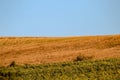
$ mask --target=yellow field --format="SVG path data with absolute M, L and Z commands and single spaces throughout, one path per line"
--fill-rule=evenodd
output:
M 80 54 L 82 54 L 86 56 L 93 56 L 94 59 L 99 59 L 115 57 L 120 58 L 120 35 L 110 35 L 108 36 L 90 36 L 72 37 L 0 37 L 0 65 L 8 65 L 13 61 L 14 61 L 18 64 L 35 64 L 48 63 L 72 61 Z

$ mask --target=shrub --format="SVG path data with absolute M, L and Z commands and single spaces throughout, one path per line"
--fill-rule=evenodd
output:
M 16 62 L 14 61 L 13 60 L 9 66 L 11 67 L 15 67 L 16 66 Z
M 81 54 L 77 56 L 74 61 L 79 61 L 88 60 L 93 58 L 93 56 L 86 56 Z

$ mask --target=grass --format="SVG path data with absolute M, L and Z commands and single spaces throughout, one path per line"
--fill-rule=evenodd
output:
M 89 60 L 85 61 L 69 62 L 59 63 L 49 64 L 33 65 L 28 65 L 28 64 L 21 66 L 16 65 L 16 66 L 1 67 L 0 70 L 0 80 L 120 80 L 120 59 L 107 59 L 105 60 L 97 60 L 93 61 Z
M 43 64 L 48 63 L 65 62 L 69 62 L 74 60 L 79 54 L 80 53 L 86 56 L 94 56 L 94 59 L 114 58 L 118 57 L 119 59 L 120 55 L 120 35 L 109 35 L 107 36 L 90 36 L 72 37 L 1 37 L 0 40 L 0 65 L 4 65 L 5 66 L 9 65 L 12 61 L 14 61 L 19 64 L 21 65 L 26 64 Z
M 71 37 L 0 37 L 0 80 L 120 80 L 120 35 L 109 35 L 107 36 L 91 36 Z

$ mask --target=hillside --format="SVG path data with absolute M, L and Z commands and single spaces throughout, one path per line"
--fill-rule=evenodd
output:
M 81 54 L 87 56 L 93 56 L 93 59 L 98 59 L 111 58 L 115 58 L 115 57 L 119 58 L 120 56 L 120 35 L 109 35 L 105 36 L 89 36 L 71 37 L 0 37 L 0 65 L 8 65 L 13 61 L 20 65 L 23 64 L 38 64 L 51 63 L 73 61 L 77 56 Z

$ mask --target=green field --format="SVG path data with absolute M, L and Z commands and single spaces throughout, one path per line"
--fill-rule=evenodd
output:
M 113 59 L 95 60 L 97 61 L 90 60 L 76 61 L 70 62 L 58 63 L 48 64 L 32 65 L 27 64 L 20 66 L 16 65 L 15 63 L 10 65 L 11 66 L 4 67 L 0 67 L 0 80 L 120 80 L 120 59 L 115 59 L 111 58 Z

